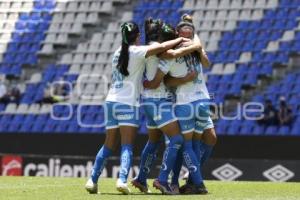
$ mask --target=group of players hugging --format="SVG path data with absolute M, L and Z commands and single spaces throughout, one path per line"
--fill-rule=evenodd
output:
M 146 45 L 140 45 L 140 30 L 135 22 L 126 22 L 121 25 L 122 41 L 121 47 L 114 52 L 112 63 L 112 83 L 105 101 L 105 114 L 106 136 L 105 142 L 97 154 L 91 175 L 85 186 L 86 190 L 90 193 L 98 193 L 98 180 L 105 165 L 118 143 L 118 138 L 121 138 L 120 170 L 116 186 L 117 190 L 124 194 L 131 194 L 130 189 L 127 184 L 128 175 L 133 159 L 133 145 L 140 123 L 139 108 L 142 107 L 146 116 L 148 133 L 148 141 L 141 154 L 139 173 L 130 183 L 142 192 L 147 194 L 152 192 L 148 188 L 147 180 L 151 167 L 157 156 L 157 152 L 163 137 L 166 144 L 158 177 L 153 181 L 153 187 L 160 190 L 162 194 L 170 195 L 179 194 L 208 194 L 202 175 L 202 166 L 210 156 L 217 139 L 209 109 L 210 97 L 205 82 L 202 68 L 210 65 L 208 57 L 201 42 L 195 30 L 192 17 L 185 13 L 175 28 L 159 19 L 146 19 L 145 24 L 145 33 Z M 189 175 L 185 184 L 180 187 L 179 180 L 179 175 L 183 165 L 188 169 Z

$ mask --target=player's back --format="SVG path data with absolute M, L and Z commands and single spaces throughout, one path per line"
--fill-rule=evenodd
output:
M 140 93 L 142 88 L 142 81 L 143 73 L 145 69 L 145 58 L 147 50 L 147 46 L 137 46 L 133 45 L 129 47 L 129 54 L 128 69 L 129 75 L 127 76 L 123 75 L 118 69 L 118 62 L 121 51 L 120 47 L 114 54 L 112 64 L 112 81 L 110 89 L 107 96 L 106 101 L 116 102 L 120 102 L 126 104 L 134 106 L 139 106 Z
M 144 88 L 142 93 L 143 97 L 148 98 L 169 98 L 170 96 L 170 94 L 167 88 L 164 83 L 165 82 L 161 82 L 158 88 L 154 89 L 150 89 Z M 150 56 L 148 59 L 147 57 L 146 62 L 145 77 L 148 81 L 152 81 L 154 78 L 157 72 L 159 64 L 160 59 L 155 55 L 156 56 Z M 151 45 L 156 43 L 158 42 L 151 42 Z

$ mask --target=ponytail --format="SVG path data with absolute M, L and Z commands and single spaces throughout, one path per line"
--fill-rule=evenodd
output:
M 135 23 L 131 22 L 126 22 L 121 26 L 122 38 L 122 43 L 121 50 L 117 66 L 117 68 L 122 75 L 127 76 L 129 75 L 128 69 L 129 57 L 129 46 L 133 44 L 136 40 L 138 36 L 139 32 L 138 26 Z
M 124 42 L 122 42 L 122 45 L 117 67 L 121 74 L 125 75 L 123 76 L 128 76 L 129 74 L 128 70 L 129 54 L 129 45 Z

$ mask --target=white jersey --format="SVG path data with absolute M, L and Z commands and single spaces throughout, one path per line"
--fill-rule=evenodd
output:
M 111 87 L 106 98 L 106 101 L 114 102 L 118 102 L 133 106 L 140 106 L 140 95 L 142 88 L 142 81 L 143 73 L 145 69 L 145 58 L 147 51 L 147 46 L 135 46 L 133 45 L 129 47 L 129 58 L 128 69 L 129 75 L 127 76 L 122 75 L 117 68 L 118 60 L 120 55 L 121 47 L 116 51 L 113 56 L 112 67 L 112 80 Z
M 175 59 L 169 60 L 161 60 L 159 66 L 160 69 L 166 73 L 170 72 L 170 75 L 177 78 L 181 78 L 185 76 L 192 71 L 198 71 L 198 77 L 193 81 L 184 84 L 177 87 L 176 92 L 176 104 L 185 104 L 199 100 L 204 99 L 210 99 L 210 98 L 205 82 L 203 73 L 202 66 L 198 59 L 191 55 L 186 56 Z
M 142 95 L 143 97 L 150 98 L 166 98 L 170 97 L 170 93 L 169 93 L 167 88 L 163 82 L 162 80 L 158 88 L 154 89 L 150 89 L 144 88 Z M 158 68 L 159 62 L 159 58 L 155 55 L 156 56 L 151 56 L 146 59 L 146 65 L 145 74 L 145 78 L 149 81 L 153 80 L 156 74 Z M 149 44 L 154 44 L 158 42 L 153 42 Z

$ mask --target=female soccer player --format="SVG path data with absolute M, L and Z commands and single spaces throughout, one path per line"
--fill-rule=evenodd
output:
M 97 154 L 90 179 L 87 182 L 85 186 L 86 190 L 91 193 L 97 193 L 98 189 L 97 182 L 108 158 L 112 153 L 115 148 L 117 141 L 117 135 L 120 131 L 121 139 L 121 145 L 120 168 L 119 177 L 116 186 L 118 191 L 122 192 L 124 194 L 129 194 L 130 191 L 127 185 L 127 178 L 132 162 L 132 149 L 133 143 L 139 124 L 139 119 L 138 115 L 139 111 L 139 100 L 142 82 L 142 78 L 145 66 L 145 60 L 147 57 L 161 53 L 181 43 L 184 39 L 180 38 L 160 44 L 156 44 L 145 46 L 139 46 L 140 34 L 138 26 L 132 22 L 126 22 L 121 26 L 122 40 L 122 45 L 114 54 L 112 64 L 113 72 L 112 83 L 105 102 L 106 131 L 106 137 L 105 142 Z
M 191 178 L 195 186 L 193 189 L 194 193 L 204 194 L 207 193 L 202 178 L 200 164 L 200 156 L 197 146 L 193 145 L 193 139 L 198 142 L 198 136 L 194 137 L 194 132 L 198 133 L 198 134 L 203 132 L 203 128 L 212 128 L 213 126 L 212 122 L 209 116 L 208 108 L 206 102 L 208 101 L 209 97 L 203 78 L 202 69 L 202 64 L 205 66 L 209 65 L 208 59 L 203 49 L 201 47 L 198 52 L 180 58 L 173 61 L 161 61 L 159 68 L 163 71 L 168 72 L 175 77 L 182 77 L 190 71 L 197 71 L 198 75 L 196 79 L 192 82 L 182 84 L 177 78 L 170 77 L 166 79 L 166 84 L 169 86 L 177 87 L 176 94 L 176 107 L 175 109 L 176 115 L 179 119 L 179 123 L 185 140 L 183 151 L 184 160 L 189 170 Z M 190 21 L 187 20 L 185 15 L 182 22 L 178 26 L 179 34 L 192 39 L 194 35 L 194 27 Z M 172 179 L 172 184 L 178 185 L 178 174 L 177 177 Z M 161 79 L 156 77 L 150 84 L 150 85 L 155 84 L 155 79 L 159 82 Z M 178 170 L 182 169 L 180 164 L 177 169 Z M 197 36 L 193 40 L 200 40 Z M 189 35 L 186 33 L 192 33 Z
M 197 101 L 190 101 L 190 106 L 194 105 L 194 111 L 196 115 L 194 126 L 193 142 L 192 143 L 193 149 L 198 159 L 201 170 L 204 162 L 210 157 L 213 147 L 216 143 L 217 139 L 216 135 L 212 121 L 210 117 L 209 106 L 209 97 L 207 89 L 203 78 L 203 74 L 201 65 L 205 67 L 209 67 L 210 63 L 208 58 L 204 49 L 202 48 L 200 51 L 200 56 L 199 58 L 201 63 L 200 68 L 197 68 L 197 61 L 195 66 L 199 74 L 198 80 L 194 81 L 198 84 L 193 85 L 196 89 L 198 87 L 199 92 L 204 95 L 199 97 Z M 182 16 L 182 21 L 178 24 L 177 29 L 179 36 L 188 38 L 192 39 L 194 35 L 194 29 L 192 17 L 186 14 Z M 181 193 L 191 193 L 195 189 L 192 184 L 193 180 L 190 175 L 189 178 L 188 183 L 181 188 Z M 178 178 L 180 170 L 180 161 L 175 163 L 178 165 L 176 170 L 176 165 L 173 171 L 175 176 L 172 179 L 172 185 L 178 185 Z M 176 109 L 176 114 L 183 114 L 182 109 L 186 109 L 186 106 L 182 105 L 178 105 Z M 176 79 L 171 77 L 168 81 L 170 85 L 176 86 L 179 82 L 176 83 Z M 185 125 L 193 122 L 182 121 L 182 126 L 187 126 Z M 201 187 L 204 194 L 206 190 L 204 184 L 203 183 Z M 194 56 L 196 59 L 199 55 L 197 52 Z M 190 58 L 184 58 L 188 61 Z M 194 94 L 193 96 L 198 96 Z M 197 90 L 194 91 L 197 92 Z
M 164 194 L 174 194 L 168 184 L 168 177 L 176 159 L 178 150 L 181 146 L 183 141 L 177 121 L 177 120 L 173 113 L 173 106 L 170 94 L 164 84 L 160 83 L 156 89 L 145 88 L 143 92 L 143 105 L 147 119 L 147 125 L 149 137 L 148 142 L 143 151 L 141 158 L 140 170 L 138 175 L 132 182 L 132 184 L 143 192 L 148 193 L 149 191 L 146 181 L 148 173 L 149 174 L 151 166 L 156 155 L 156 151 L 160 143 L 162 132 L 166 134 L 170 141 L 164 153 L 161 170 L 157 180 L 155 180 L 153 184 L 155 188 L 159 189 Z M 145 23 L 146 42 L 149 44 L 158 44 L 159 40 L 160 32 L 168 31 L 168 29 L 161 29 L 162 23 L 160 20 L 147 19 Z M 196 50 L 200 47 L 200 43 L 192 43 L 190 46 L 184 47 L 177 50 L 170 50 L 164 53 L 172 58 L 180 57 L 188 54 Z M 146 59 L 146 77 L 148 80 L 152 80 L 156 73 L 159 62 L 159 58 L 156 56 L 152 56 Z M 183 78 L 183 81 L 190 81 L 191 74 L 189 74 Z M 167 26 L 163 26 L 164 28 L 168 28 Z

